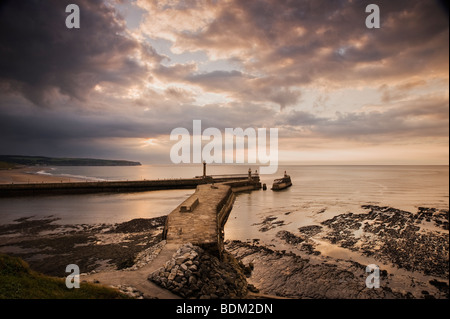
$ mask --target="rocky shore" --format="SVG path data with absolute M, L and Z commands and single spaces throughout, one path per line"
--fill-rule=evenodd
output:
M 321 262 L 317 263 L 293 253 L 274 250 L 264 246 L 250 244 L 239 241 L 231 241 L 225 245 L 228 251 L 246 264 L 251 262 L 254 266 L 249 282 L 263 293 L 290 298 L 323 299 L 346 298 L 350 299 L 365 298 L 406 298 L 410 296 L 385 286 L 380 289 L 367 289 L 365 285 L 365 269 L 365 265 L 350 261 L 338 261 L 325 257 Z M 381 280 L 389 278 L 384 272 Z
M 247 294 L 247 282 L 244 273 L 245 267 L 237 262 L 234 258 L 225 251 L 223 261 L 209 254 L 201 248 L 188 243 L 180 247 L 171 259 L 162 267 L 150 275 L 148 279 L 180 296 L 184 298 L 207 299 L 228 298 L 244 298 Z
M 245 242 L 233 240 L 226 243 L 226 249 L 238 259 L 245 263 L 252 263 L 255 267 L 248 281 L 264 293 L 293 298 L 395 298 L 448 298 L 449 252 L 448 219 L 448 210 L 439 210 L 420 207 L 415 214 L 389 207 L 365 205 L 366 213 L 356 214 L 351 212 L 334 216 L 317 224 L 299 227 L 297 232 L 280 230 L 275 233 L 274 245 L 260 244 L 259 238 Z M 364 281 L 367 277 L 366 266 L 373 263 L 380 266 L 381 284 L 379 289 L 368 289 Z M 261 232 L 265 232 L 285 223 L 274 216 L 270 216 L 256 224 Z M 281 245 L 292 249 L 274 249 Z
M 65 269 L 68 264 L 78 264 L 82 273 L 115 269 L 124 269 L 132 267 L 139 267 L 138 260 L 142 264 L 146 262 L 142 255 L 149 257 L 161 241 L 161 235 L 166 216 L 149 219 L 136 219 L 116 224 L 103 224 L 89 225 L 85 224 L 71 225 L 65 225 L 57 224 L 58 219 L 51 216 L 42 219 L 24 218 L 19 219 L 10 224 L 0 225 L 0 252 L 21 258 L 28 262 L 32 269 L 48 275 L 61 277 L 66 276 Z
M 52 215 L 42 219 L 22 218 L 6 225 L 0 225 L 0 252 L 23 258 L 34 269 L 45 274 L 61 277 L 66 276 L 65 267 L 75 262 L 83 273 L 98 274 L 109 271 L 132 272 L 144 272 L 144 281 L 163 288 L 182 298 L 246 298 L 252 292 L 288 298 L 345 298 L 349 299 L 366 298 L 400 299 L 405 298 L 448 298 L 449 255 L 448 211 L 421 207 L 415 214 L 389 207 L 367 205 L 362 207 L 367 212 L 359 213 L 346 212 L 327 219 L 322 212 L 317 212 L 316 224 L 296 226 L 291 223 L 287 231 L 282 216 L 265 216 L 255 226 L 261 233 L 270 234 L 271 240 L 264 242 L 256 237 L 245 242 L 236 240 L 226 241 L 223 260 L 219 260 L 199 247 L 187 244 L 173 250 L 158 266 L 146 273 L 147 267 L 162 254 L 165 244 L 160 238 L 166 217 L 147 219 L 136 219 L 119 224 L 75 225 L 61 225 Z M 380 288 L 371 289 L 366 286 L 366 266 L 373 263 L 380 266 Z M 144 294 L 136 288 L 129 285 L 117 285 L 118 289 L 134 298 L 144 298 Z
M 432 209 L 420 207 L 416 214 L 388 207 L 367 205 L 362 208 L 369 209 L 369 213 L 357 214 L 349 213 L 336 216 L 321 223 L 332 229 L 324 238 L 329 240 L 332 244 L 336 244 L 340 246 L 387 263 L 391 263 L 398 268 L 403 268 L 409 271 L 417 271 L 422 272 L 426 275 L 430 275 L 448 279 L 449 273 L 449 250 L 448 221 L 449 215 L 448 211 L 439 211 Z

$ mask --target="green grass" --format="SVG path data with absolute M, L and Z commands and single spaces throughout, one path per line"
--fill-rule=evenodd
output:
M 68 289 L 65 284 L 65 279 L 47 276 L 32 270 L 26 262 L 19 258 L 9 256 L 4 254 L 0 254 L 0 299 L 121 299 L 128 298 L 117 290 L 99 285 L 87 283 L 81 283 L 79 288 Z

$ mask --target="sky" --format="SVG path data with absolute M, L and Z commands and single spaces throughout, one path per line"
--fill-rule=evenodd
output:
M 185 0 L 37 0 L 23 1 L 0 1 L 0 154 L 103 158 L 135 160 L 145 164 L 171 163 L 170 152 L 175 142 L 169 138 L 174 128 L 185 128 L 192 132 L 193 120 L 201 120 L 202 128 L 216 128 L 223 132 L 227 128 L 278 128 L 279 163 L 302 164 L 449 165 L 449 28 L 448 9 L 438 1 L 426 0 Z M 65 24 L 68 14 L 64 10 L 70 2 L 80 7 L 80 29 L 68 29 Z M 373 2 L 380 8 L 380 28 L 367 29 L 365 7 Z

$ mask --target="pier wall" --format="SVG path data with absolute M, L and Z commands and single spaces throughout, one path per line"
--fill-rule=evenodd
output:
M 200 247 L 221 258 L 224 247 L 224 228 L 233 206 L 236 197 L 235 193 L 241 191 L 249 191 L 261 188 L 259 181 L 255 183 L 252 179 L 244 181 L 231 181 L 217 184 L 199 185 L 194 193 L 169 214 L 163 232 L 163 238 L 169 243 L 191 243 Z M 192 207 L 191 203 L 196 203 L 195 209 L 186 210 L 185 207 Z
M 199 185 L 211 183 L 216 183 L 227 182 L 232 183 L 233 187 L 245 187 L 252 190 L 250 184 L 255 186 L 252 187 L 258 187 L 259 177 L 253 177 L 248 184 L 249 179 L 245 176 L 240 178 L 234 177 L 222 177 L 216 178 L 212 177 L 200 178 L 178 179 L 153 180 L 133 181 L 111 181 L 89 182 L 50 183 L 38 183 L 4 184 L 0 184 L 0 197 L 27 196 L 50 195 L 78 194 L 101 193 L 113 193 L 136 192 L 156 190 L 185 189 L 194 189 Z
M 235 199 L 235 195 L 230 186 L 221 184 L 215 185 L 199 185 L 193 194 L 170 213 L 167 218 L 163 233 L 163 237 L 169 243 L 190 243 L 197 245 L 214 254 L 220 256 L 223 250 L 223 228 L 230 213 Z M 190 211 L 186 211 L 182 209 L 195 201 L 199 201 L 194 209 Z
M 194 178 L 192 179 L 158 180 L 146 181 L 113 181 L 91 182 L 52 183 L 17 184 L 0 184 L 0 197 L 21 196 L 51 195 L 100 193 L 105 192 L 117 193 L 124 192 L 136 192 L 154 190 L 181 189 L 194 189 L 199 185 L 208 183 L 208 180 Z

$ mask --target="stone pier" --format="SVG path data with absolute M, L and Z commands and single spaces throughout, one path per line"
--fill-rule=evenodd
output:
M 235 199 L 235 195 L 231 186 L 224 184 L 208 185 L 199 185 L 193 195 L 187 199 L 168 215 L 162 238 L 167 239 L 167 243 L 175 243 L 180 244 L 189 242 L 202 248 L 219 257 L 222 257 L 224 234 L 223 229 L 230 213 Z

